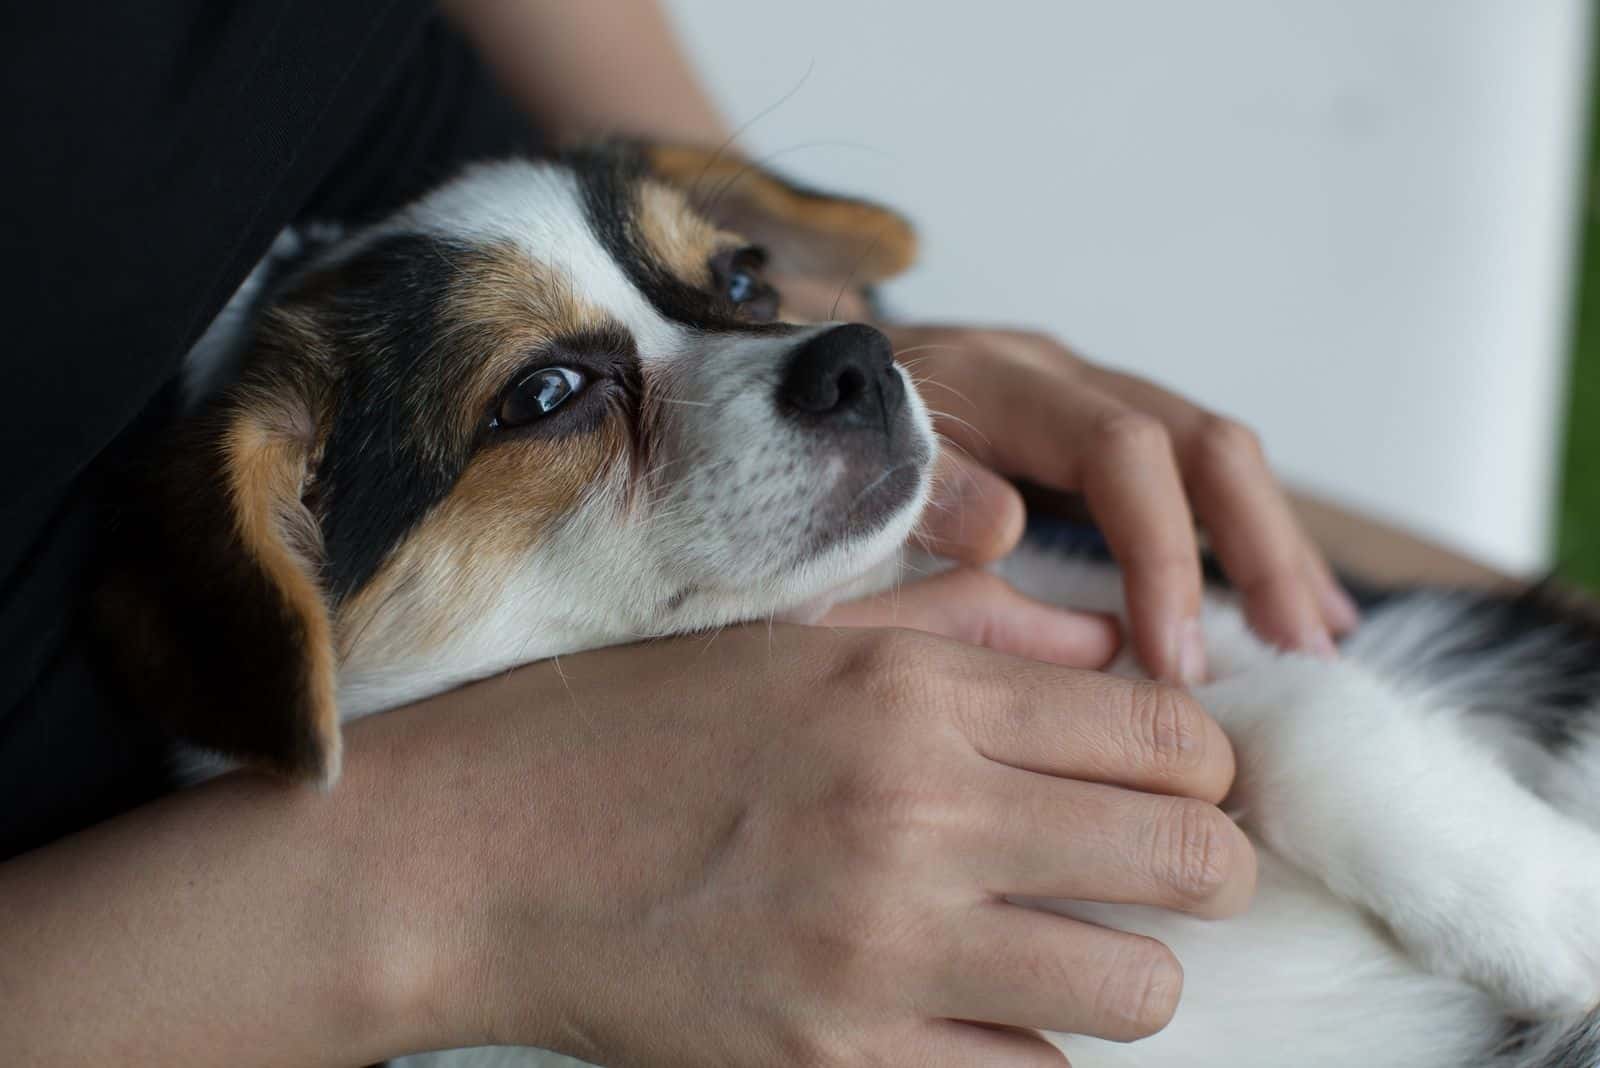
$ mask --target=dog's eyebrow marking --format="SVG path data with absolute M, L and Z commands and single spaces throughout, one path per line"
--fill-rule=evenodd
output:
M 679 254 L 653 247 L 643 218 L 646 198 L 654 198 L 651 207 L 665 207 L 664 196 L 646 192 L 658 184 L 649 178 L 640 155 L 624 151 L 612 150 L 573 154 L 567 159 L 576 177 L 588 226 L 600 245 L 657 312 L 669 320 L 707 332 L 770 333 L 787 331 L 783 323 L 758 323 L 739 317 L 733 307 L 702 286 L 686 280 L 663 255 L 675 257 Z
M 637 221 L 640 238 L 661 264 L 689 285 L 704 289 L 711 281 L 710 261 L 720 249 L 734 245 L 738 241 L 733 235 L 722 233 L 690 208 L 686 197 L 678 189 L 653 181 L 640 183 Z

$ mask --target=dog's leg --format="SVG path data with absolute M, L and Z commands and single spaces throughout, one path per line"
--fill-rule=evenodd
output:
M 1488 987 L 1518 1014 L 1540 1017 L 1578 1013 L 1600 1002 L 1600 837 L 1548 805 L 1516 781 L 1486 742 L 1466 729 L 1459 712 L 1401 696 L 1353 663 L 1324 663 L 1307 657 L 1258 654 L 1256 663 L 1196 692 L 1234 740 L 1240 771 L 1235 800 L 1243 823 L 1282 856 L 1323 880 L 1335 892 L 1374 911 L 1427 967 Z M 1226 670 L 1229 649 L 1217 649 L 1212 662 Z

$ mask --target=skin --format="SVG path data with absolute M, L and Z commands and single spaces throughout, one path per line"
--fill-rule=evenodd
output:
M 342 783 L 326 796 L 243 774 L 225 777 L 0 866 L 0 1045 L 17 1064 L 351 1065 L 410 1050 L 494 1040 L 545 1044 L 609 1064 L 1061 1065 L 1061 1057 L 1021 1028 L 1039 1026 L 1128 1039 L 1154 1031 L 1170 1017 L 1181 987 L 1180 967 L 1159 944 L 1003 904 L 1007 892 L 1147 903 L 1224 916 L 1244 906 L 1255 876 L 1248 844 L 1216 808 L 1234 773 L 1226 739 L 1182 691 L 1095 675 L 1120 640 L 1108 622 L 1042 607 L 982 573 L 955 572 L 837 612 L 833 628 L 753 628 L 582 655 L 533 666 L 351 726 Z M 1046 338 L 961 328 L 902 327 L 894 341 L 947 418 L 941 427 L 967 454 L 949 453 L 925 536 L 955 558 L 979 563 L 1002 554 L 1021 532 L 1021 502 L 997 471 L 1085 492 L 1128 571 L 1137 651 L 1162 678 L 1194 677 L 1169 636 L 1195 615 L 1199 584 L 1190 517 L 1198 514 L 1237 578 L 1258 559 L 1270 578 L 1251 580 L 1251 616 L 1270 638 L 1311 647 L 1352 619 L 1302 535 L 1278 513 L 1282 495 L 1259 460 L 1217 463 L 1199 408 L 1080 361 Z M 565 4 L 459 0 L 450 9 L 536 120 L 568 137 L 618 132 L 720 144 L 726 131 L 652 3 Z M 970 408 L 954 409 L 933 383 L 958 391 Z M 899 623 L 961 640 L 881 629 Z M 837 280 L 811 280 L 834 303 Z
M 1022 524 L 1021 497 L 994 472 L 1062 490 L 1080 491 L 1123 571 L 1134 645 L 1141 661 L 1156 676 L 1187 685 L 1206 679 L 1206 665 L 1198 634 L 1202 590 L 1195 519 L 1208 531 L 1211 548 L 1242 598 L 1245 614 L 1259 635 L 1284 648 L 1335 656 L 1333 639 L 1356 626 L 1358 611 L 1302 528 L 1271 471 L 1258 438 L 1247 428 L 1145 381 L 1083 360 L 1049 337 L 1018 331 L 888 326 L 887 331 L 935 410 L 936 428 L 961 457 L 943 481 L 952 486 L 929 514 L 927 536 L 947 553 L 979 564 L 1009 551 Z M 958 546 L 964 542 L 981 548 L 969 556 Z
M 756 626 L 541 663 L 350 726 L 345 780 L 329 795 L 236 773 L 1 866 L 0 1044 L 19 1064 L 350 1065 L 417 1048 L 492 1042 L 539 1043 L 610 1065 L 1062 1064 L 1058 1054 L 1030 1035 L 955 1020 L 1136 1038 L 1165 1024 L 1181 992 L 1181 967 L 1159 943 L 1004 903 L 1006 893 L 1142 902 L 1217 917 L 1239 911 L 1253 890 L 1251 847 L 1216 807 L 1234 772 L 1224 736 L 1181 691 L 1009 656 L 913 631 Z M 1053 621 L 987 575 L 955 573 L 906 594 L 903 609 L 930 626 L 955 596 L 982 604 L 980 631 L 1004 638 L 1007 623 Z M 1054 650 L 1081 663 L 1108 655 L 1109 636 L 1070 618 L 1054 622 Z M 971 638 L 972 610 L 951 628 Z

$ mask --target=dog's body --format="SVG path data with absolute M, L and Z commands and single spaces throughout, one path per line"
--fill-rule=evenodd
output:
M 751 251 L 700 214 L 769 241 L 782 266 L 883 278 L 910 262 L 910 233 L 878 208 L 814 195 L 697 155 L 663 150 L 645 161 L 586 156 L 566 164 L 505 164 L 473 171 L 393 220 L 338 243 L 268 296 L 241 372 L 140 476 L 121 557 L 110 570 L 101 600 L 104 626 L 135 692 L 194 744 L 299 777 L 331 784 L 338 774 L 340 723 L 536 658 L 784 613 L 806 613 L 892 567 L 927 492 L 933 440 L 926 411 L 871 329 L 775 323 Z M 1600 737 L 1600 632 L 1544 603 L 1417 592 L 1375 606 L 1337 664 L 1273 652 L 1251 636 L 1224 592 L 1209 601 L 1205 632 L 1214 681 L 1196 692 L 1236 745 L 1240 777 L 1231 805 L 1261 847 L 1260 892 L 1248 914 L 1220 924 L 1139 908 L 1039 903 L 1164 940 L 1186 966 L 1184 1004 L 1166 1032 L 1128 1047 L 1063 1037 L 1075 1066 L 1403 1065 L 1407 1068 L 1597 1068 L 1600 1043 L 1585 1016 L 1600 998 Z M 1030 547 L 1001 566 L 1023 591 L 1076 608 L 1120 612 L 1117 573 L 1107 564 Z M 433 1064 L 539 1064 L 537 1052 L 481 1051 L 425 1056 Z

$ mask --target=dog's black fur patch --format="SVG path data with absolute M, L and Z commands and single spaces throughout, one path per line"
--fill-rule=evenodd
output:
M 449 289 L 471 249 L 429 236 L 397 235 L 380 240 L 337 268 L 336 279 L 317 306 L 317 317 L 341 356 L 334 419 L 315 479 L 326 552 L 324 575 L 327 591 L 336 602 L 364 586 L 397 543 L 447 494 L 464 468 L 471 444 L 430 430 L 444 422 L 437 415 L 456 406 L 466 367 L 450 365 L 456 350 L 440 342 Z
M 780 322 L 760 323 L 742 316 L 737 306 L 722 296 L 683 281 L 662 263 L 639 232 L 639 183 L 651 174 L 641 153 L 621 143 L 569 152 L 563 159 L 577 175 L 588 225 L 609 255 L 658 312 L 676 322 L 705 332 L 790 333 L 795 327 Z

